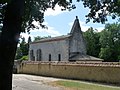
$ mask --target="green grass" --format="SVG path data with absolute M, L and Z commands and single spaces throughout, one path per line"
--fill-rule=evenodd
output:
M 66 87 L 66 88 L 71 88 L 73 90 L 120 90 L 120 88 L 116 87 L 112 87 L 104 85 L 97 84 L 85 83 L 73 81 L 64 81 L 60 80 L 62 81 L 56 81 L 55 84 L 58 85 Z M 68 90 L 69 90 L 70 89 L 68 89 Z

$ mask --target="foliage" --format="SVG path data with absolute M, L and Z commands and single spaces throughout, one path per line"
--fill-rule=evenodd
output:
M 120 62 L 120 56 L 119 54 L 118 59 Z
M 87 46 L 87 54 L 92 56 L 99 57 L 105 60 L 106 61 L 115 62 L 120 60 L 120 31 L 119 27 L 120 29 L 120 24 L 118 23 L 114 23 L 112 24 L 107 24 L 105 25 L 105 29 L 101 32 L 97 32 L 94 30 L 92 29 L 94 28 L 89 28 L 85 33 L 84 31 L 84 36 L 86 40 Z
M 71 10 L 76 8 L 76 7 L 73 3 L 72 4 L 73 0 L 25 0 L 24 15 L 22 18 L 23 20 L 21 21 L 23 21 L 22 25 L 23 29 L 22 27 L 22 32 L 25 32 L 25 28 L 27 28 L 27 31 L 30 31 L 31 28 L 39 28 L 32 23 L 34 21 L 38 21 L 40 26 L 44 28 L 46 28 L 46 26 L 42 24 L 44 20 L 44 12 L 49 8 L 55 9 L 53 8 L 57 5 L 61 6 L 61 10 L 67 10 L 65 9 Z M 85 8 L 87 7 L 91 10 L 90 11 L 86 16 L 86 22 L 89 22 L 92 18 L 93 20 L 93 22 L 104 23 L 107 21 L 107 16 L 111 16 L 113 20 L 114 19 L 118 16 L 119 18 L 120 14 L 120 0 L 75 0 L 78 2 L 82 1 Z M 15 0 L 1 0 L 0 3 L 0 21 L 2 24 L 4 17 L 4 15 L 7 4 L 11 3 L 11 2 Z
M 120 55 L 120 24 L 115 23 L 113 24 L 106 24 L 105 28 L 101 33 L 100 41 L 101 47 L 100 57 L 105 59 L 106 60 L 114 61 L 118 60 L 118 56 Z
M 51 38 L 51 36 L 43 36 L 45 37 L 36 36 L 35 38 L 34 36 L 34 41 L 38 41 L 42 39 L 49 38 Z
M 21 58 L 22 58 L 22 49 L 21 51 L 20 47 L 17 47 L 15 59 L 17 60 Z
M 89 12 L 87 16 L 86 14 L 87 20 L 88 23 L 90 20 L 91 19 L 93 19 L 93 22 L 104 23 L 108 20 L 107 17 L 107 16 L 111 16 L 113 20 L 114 19 L 118 16 L 119 18 L 120 14 L 120 0 L 77 0 L 79 1 L 83 1 L 83 3 L 84 7 L 88 7 L 90 10 L 90 12 Z
M 25 42 L 25 38 L 23 36 L 22 41 L 20 44 L 20 48 L 22 52 L 22 55 L 28 55 L 28 43 Z
M 69 10 L 74 9 L 74 5 L 73 5 L 67 0 L 24 0 L 24 9 L 23 7 L 24 14 L 22 18 L 22 32 L 25 32 L 25 28 L 28 32 L 29 31 L 34 28 L 39 28 L 33 24 L 33 20 L 34 21 L 38 22 L 41 27 L 46 28 L 46 26 L 42 24 L 44 20 L 44 12 L 49 8 L 55 9 L 53 8 L 57 5 L 59 5 L 61 8 L 61 10 L 65 10 L 67 9 Z M 6 10 L 7 5 L 8 5 L 13 2 L 15 1 L 13 0 L 4 0 L 0 1 L 0 19 L 1 17 L 0 22 L 2 23 L 4 18 L 4 14 Z
M 99 54 L 99 57 L 104 59 L 106 61 L 113 61 L 110 59 L 114 56 L 112 56 L 112 51 L 110 47 L 105 47 L 107 48 L 101 48 L 101 50 Z
M 28 60 L 28 55 L 26 56 L 21 56 L 23 57 L 19 60 Z
M 21 43 L 20 41 L 18 46 L 17 49 L 15 59 L 20 59 L 24 57 L 22 56 L 27 56 L 29 51 L 29 43 L 32 42 L 31 37 L 28 37 L 28 41 L 26 42 L 24 37 L 20 38 L 22 39 Z M 43 37 L 38 36 L 34 37 L 34 40 L 32 41 L 36 41 L 47 38 L 51 38 L 51 36 L 45 36 Z
M 28 38 L 28 44 L 32 42 L 30 35 Z
M 23 57 L 24 56 L 28 55 L 29 45 L 30 41 L 31 43 L 30 37 L 28 38 L 28 42 L 26 42 L 24 37 L 20 39 L 22 39 L 22 40 L 19 44 L 19 46 L 17 48 L 16 55 L 15 59 L 19 59 Z
M 100 50 L 99 37 L 100 37 L 99 33 L 94 30 L 93 29 L 92 27 L 90 28 L 85 32 L 84 32 L 83 36 L 84 35 L 86 41 L 87 47 L 87 54 L 93 56 L 98 57 Z

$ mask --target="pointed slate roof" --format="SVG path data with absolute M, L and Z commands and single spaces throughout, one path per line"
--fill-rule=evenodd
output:
M 80 30 L 80 32 L 82 32 L 81 29 L 78 17 L 77 15 L 76 18 L 73 24 L 70 34 L 72 34 L 74 31 L 74 29 L 75 31 L 77 27 L 78 29 L 76 30 Z

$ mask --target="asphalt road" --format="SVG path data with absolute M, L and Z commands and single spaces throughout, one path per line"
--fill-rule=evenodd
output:
M 30 75 L 20 74 L 14 74 L 13 77 L 13 83 L 12 87 L 13 85 L 13 90 L 63 90 L 63 88 L 52 86 L 51 86 L 46 83 L 50 83 L 50 82 L 59 80 L 60 79 L 52 78 L 37 76 Z

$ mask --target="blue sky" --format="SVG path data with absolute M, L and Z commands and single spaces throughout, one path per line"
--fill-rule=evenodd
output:
M 23 33 L 22 36 L 25 36 L 23 37 L 28 38 L 28 36 L 31 36 L 32 38 L 32 39 L 36 36 L 41 36 L 41 37 L 45 36 L 49 36 L 48 35 L 53 37 L 56 36 L 65 35 L 70 32 L 71 28 L 76 17 L 77 15 L 78 17 L 82 31 L 86 31 L 89 27 L 94 27 L 92 28 L 99 30 L 97 31 L 101 31 L 104 27 L 104 24 L 96 23 L 94 23 L 90 22 L 86 24 L 85 21 L 86 20 L 85 15 L 87 15 L 89 11 L 89 9 L 88 8 L 84 8 L 83 4 L 79 2 L 80 3 L 75 3 L 75 4 L 77 8 L 71 11 L 61 11 L 61 8 L 57 5 L 56 4 L 55 10 L 49 9 L 45 12 L 45 20 L 44 24 L 47 25 L 48 29 L 44 29 L 40 28 L 39 30 L 31 30 L 30 33 L 31 31 L 30 35 L 26 34 L 28 33 Z M 108 20 L 111 22 L 111 21 L 113 22 L 112 20 Z M 34 23 L 37 25 L 37 24 L 35 21 Z

